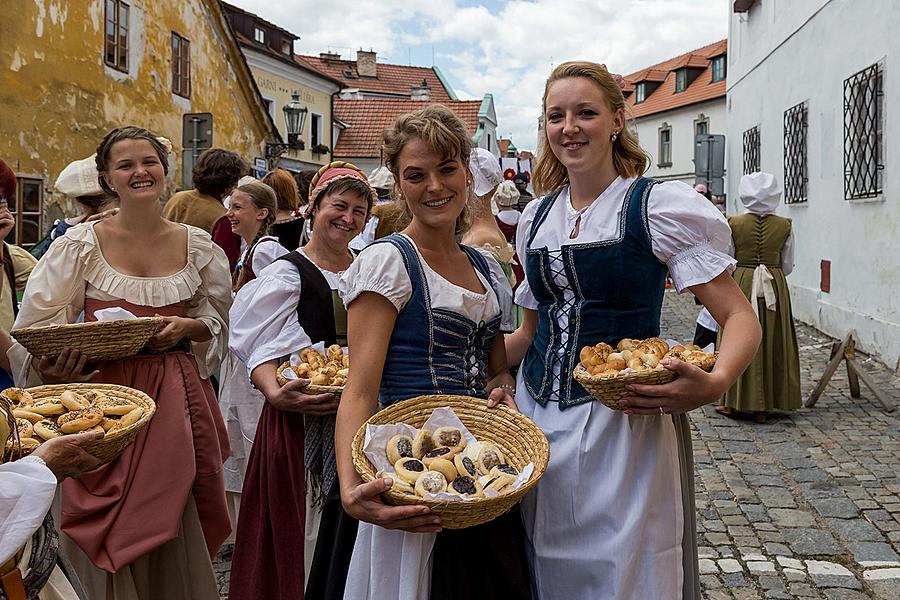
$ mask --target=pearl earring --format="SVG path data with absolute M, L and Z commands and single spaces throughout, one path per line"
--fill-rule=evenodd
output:
M 616 131 L 615 133 L 613 133 L 611 137 L 611 141 L 614 142 L 617 140 L 618 134 Z

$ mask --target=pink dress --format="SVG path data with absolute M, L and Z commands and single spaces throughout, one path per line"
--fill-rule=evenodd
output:
M 184 268 L 171 276 L 154 278 L 131 277 L 115 271 L 104 259 L 91 224 L 74 227 L 55 243 L 37 265 L 28 284 L 16 326 L 22 327 L 75 321 L 83 308 L 86 320 L 94 320 L 94 313 L 103 308 L 122 307 L 137 315 L 188 316 L 199 320 L 209 327 L 213 339 L 203 343 L 185 342 L 161 354 L 144 353 L 124 359 L 99 363 L 97 382 L 121 384 L 146 392 L 158 405 L 153 419 L 115 461 L 78 479 L 66 480 L 62 486 L 61 523 L 63 543 L 91 599 L 106 600 L 166 598 L 218 599 L 216 582 L 210 559 L 230 532 L 223 482 L 223 463 L 229 452 L 227 435 L 208 374 L 214 372 L 227 345 L 227 313 L 231 298 L 227 259 L 205 231 L 188 226 L 188 261 Z M 19 385 L 38 384 L 26 350 L 16 344 L 9 353 Z

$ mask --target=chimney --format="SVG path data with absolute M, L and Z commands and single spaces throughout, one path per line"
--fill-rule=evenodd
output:
M 340 55 L 341 54 L 329 51 L 327 52 L 321 52 L 319 56 L 324 60 L 340 60 Z
M 361 48 L 357 53 L 357 72 L 360 77 L 377 77 L 376 53 L 370 49 L 369 51 L 363 51 Z
M 430 89 L 427 80 L 423 79 L 423 80 L 420 86 L 412 86 L 410 100 L 430 100 Z

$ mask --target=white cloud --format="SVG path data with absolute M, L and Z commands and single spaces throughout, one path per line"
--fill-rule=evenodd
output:
M 494 94 L 501 136 L 510 135 L 519 149 L 534 148 L 544 82 L 553 65 L 578 58 L 606 63 L 612 71 L 627 74 L 727 36 L 728 0 L 515 0 L 507 2 L 484 1 L 480 6 L 461 6 L 461 0 L 329 0 L 231 0 L 235 4 L 301 36 L 297 51 L 312 54 L 331 49 L 351 58 L 359 48 L 376 50 L 381 60 L 406 64 L 410 46 L 434 45 L 436 63 L 449 78 L 460 98 L 480 98 L 486 93 Z M 429 62 L 416 55 L 418 65 Z

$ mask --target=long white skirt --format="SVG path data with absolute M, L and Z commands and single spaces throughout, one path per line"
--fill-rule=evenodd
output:
M 230 350 L 223 361 L 221 368 L 219 399 L 220 410 L 228 432 L 231 455 L 224 464 L 225 488 L 227 492 L 240 494 L 259 419 L 265 400 L 261 392 L 251 385 L 246 365 Z M 236 523 L 236 514 L 231 522 Z
M 520 411 L 535 421 L 550 441 L 550 464 L 539 485 L 522 501 L 522 512 L 530 548 L 532 570 L 540 600 L 633 600 L 683 597 L 685 512 L 679 449 L 681 430 L 671 416 L 628 416 L 594 401 L 560 410 L 557 403 L 537 404 L 525 388 L 520 371 L 516 399 Z M 692 485 L 689 503 L 693 512 Z M 693 546 L 693 536 L 689 536 L 688 547 Z

